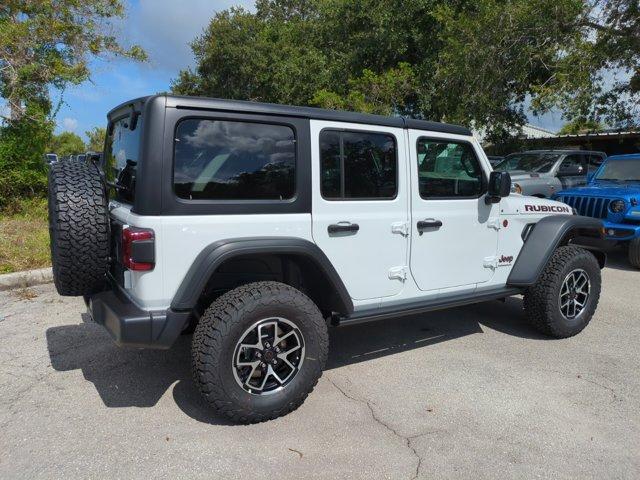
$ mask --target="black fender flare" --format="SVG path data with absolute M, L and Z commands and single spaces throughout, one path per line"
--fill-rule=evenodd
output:
M 595 242 L 585 242 L 584 248 L 597 251 L 596 257 L 603 268 L 605 257 L 604 252 L 599 252 L 597 244 L 603 237 L 603 224 L 601 220 L 595 218 L 575 215 L 550 215 L 539 220 L 526 238 L 507 280 L 507 285 L 517 287 L 527 287 L 532 285 L 536 282 L 553 253 L 570 236 L 577 240 L 571 244 L 583 246 L 581 240 L 595 240 Z
M 333 309 L 342 314 L 351 314 L 354 308 L 352 300 L 340 276 L 322 250 L 315 244 L 307 240 L 293 237 L 251 237 L 220 240 L 209 245 L 200 252 L 192 264 L 176 292 L 171 304 L 171 309 L 175 311 L 191 310 L 195 307 L 207 283 L 216 270 L 223 262 L 240 256 L 260 254 L 273 254 L 302 256 L 314 263 L 319 269 L 331 286 L 335 294 L 332 300 Z

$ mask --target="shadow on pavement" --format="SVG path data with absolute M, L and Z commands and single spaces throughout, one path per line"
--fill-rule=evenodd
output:
M 173 396 L 176 403 L 185 414 L 199 421 L 212 424 L 230 424 L 224 419 L 217 416 L 204 402 L 191 379 L 190 364 L 190 336 L 181 336 L 172 349 L 164 351 L 121 348 L 115 345 L 106 330 L 91 322 L 83 313 L 83 323 L 51 328 L 46 331 L 47 344 L 52 367 L 58 371 L 81 370 L 85 379 L 93 383 L 105 406 L 112 408 L 133 407 L 153 407 L 174 383 Z M 330 328 L 330 349 L 327 370 L 428 346 L 473 334 L 482 333 L 482 325 L 507 334 L 524 338 L 546 339 L 526 324 L 520 298 L 512 298 L 503 303 L 496 301 L 427 314 L 341 328 Z
M 620 247 L 615 247 L 606 250 L 607 256 L 607 260 L 606 267 L 618 270 L 627 271 L 638 271 L 636 268 L 631 266 L 629 262 L 627 250 Z

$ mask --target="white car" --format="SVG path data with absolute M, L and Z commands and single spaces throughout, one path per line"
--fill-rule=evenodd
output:
M 511 181 L 508 172 L 493 172 L 484 151 L 466 128 L 421 120 L 236 101 L 159 95 L 130 101 L 110 111 L 103 176 L 92 162 L 63 162 L 52 165 L 49 182 L 54 279 L 60 295 L 84 295 L 92 318 L 105 327 L 119 345 L 168 349 L 180 334 L 194 328 L 192 356 L 193 376 L 204 397 L 216 409 L 237 422 L 258 422 L 286 414 L 301 404 L 319 379 L 328 354 L 328 327 L 391 318 L 523 294 L 526 316 L 537 329 L 556 338 L 578 334 L 590 321 L 598 304 L 605 255 L 594 247 L 602 236 L 601 220 L 574 215 L 568 206 L 554 201 L 510 194 Z

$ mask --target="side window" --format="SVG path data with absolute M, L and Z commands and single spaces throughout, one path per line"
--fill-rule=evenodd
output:
M 451 198 L 467 198 L 478 197 L 483 193 L 485 184 L 482 169 L 471 145 L 467 143 L 420 138 L 417 143 L 419 187 L 420 196 L 424 199 Z
M 321 193 L 324 198 L 333 200 L 346 199 L 394 199 L 397 193 L 397 151 L 395 139 L 393 135 L 382 133 L 358 132 L 325 130 L 320 133 L 320 173 Z
M 604 160 L 604 159 L 601 155 L 597 155 L 591 154 L 588 157 L 588 172 L 590 173 L 594 173 L 600 166 Z
M 237 121 L 203 119 L 186 119 L 179 123 L 176 130 L 174 153 L 174 188 L 177 196 L 184 199 L 233 200 L 290 200 L 295 195 L 295 135 L 293 129 L 287 126 Z
M 559 168 L 560 172 L 566 171 L 573 172 L 578 172 L 581 168 L 581 173 L 575 173 L 575 175 L 579 175 L 586 174 L 585 163 L 586 163 L 583 154 L 571 154 L 566 157 L 562 162 Z

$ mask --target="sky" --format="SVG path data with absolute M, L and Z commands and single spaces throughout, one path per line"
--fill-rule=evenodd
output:
M 149 57 L 148 62 L 142 63 L 125 60 L 96 60 L 91 63 L 92 79 L 80 85 L 67 87 L 63 92 L 52 91 L 54 103 L 62 99 L 61 107 L 56 117 L 56 132 L 69 131 L 76 133 L 86 140 L 85 132 L 96 126 L 106 126 L 106 113 L 122 102 L 138 97 L 169 90 L 171 80 L 177 77 L 179 70 L 195 65 L 189 43 L 203 31 L 215 12 L 237 5 L 252 10 L 254 0 L 125 0 L 127 8 L 126 18 L 114 25 L 118 37 L 124 45 L 138 44 L 145 49 Z M 556 132 L 564 123 L 559 112 L 552 112 L 540 117 L 529 116 L 530 123 Z
M 67 87 L 63 92 L 56 91 L 52 92 L 54 103 L 62 99 L 61 107 L 56 117 L 56 133 L 71 131 L 86 139 L 85 132 L 96 126 L 106 126 L 106 115 L 112 108 L 125 101 L 138 97 L 169 90 L 171 80 L 177 77 L 179 70 L 195 65 L 189 43 L 202 32 L 215 12 L 236 5 L 253 9 L 254 0 L 126 0 L 127 17 L 113 26 L 117 35 L 124 46 L 135 44 L 142 46 L 149 56 L 149 61 L 142 63 L 125 60 L 96 60 L 91 63 L 92 79 L 80 85 Z

